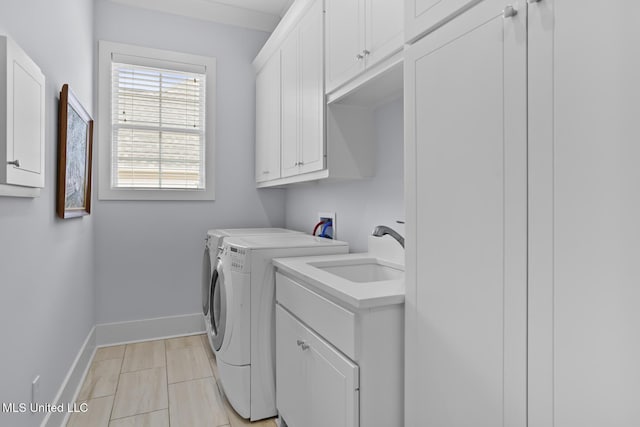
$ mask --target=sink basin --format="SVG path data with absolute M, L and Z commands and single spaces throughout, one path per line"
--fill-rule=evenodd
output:
M 326 262 L 314 262 L 308 264 L 312 266 L 347 280 L 360 283 L 404 279 L 404 272 L 403 270 L 379 263 L 378 259 L 361 259 L 357 260 Z

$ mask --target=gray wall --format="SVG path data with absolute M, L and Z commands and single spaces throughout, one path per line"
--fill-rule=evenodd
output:
M 28 1 L 0 0 L 0 32 L 11 35 L 41 68 L 46 77 L 46 181 L 42 196 L 36 199 L 0 198 L 0 402 L 31 402 L 31 382 L 36 375 L 41 375 L 41 395 L 43 401 L 52 401 L 94 322 L 93 249 L 93 230 L 95 216 L 60 221 L 55 215 L 58 98 L 61 86 L 67 82 L 89 111 L 93 111 L 93 59 L 94 55 L 93 22 L 93 2 L 84 0 L 36 0 Z M 8 415 L 1 414 L 0 425 L 33 426 L 39 424 L 45 414 Z
M 389 225 L 404 235 L 404 227 L 394 222 L 404 217 L 403 154 L 403 109 L 402 100 L 396 100 L 379 107 L 375 112 L 376 139 L 372 142 L 377 150 L 377 163 L 375 176 L 369 179 L 343 182 L 306 184 L 287 188 L 286 211 L 286 227 L 311 232 L 319 212 L 336 212 L 337 238 L 349 242 L 351 252 L 362 252 L 367 250 L 367 238 L 375 226 L 381 224 Z
M 200 279 L 203 239 L 207 229 L 225 227 L 284 226 L 284 190 L 256 190 L 254 175 L 255 105 L 255 78 L 251 62 L 268 37 L 267 33 L 248 30 L 124 6 L 102 0 L 96 1 L 96 35 L 99 39 L 217 57 L 216 201 L 212 202 L 141 202 L 97 201 L 95 205 L 96 235 L 97 323 L 110 322 L 195 313 L 201 310 Z

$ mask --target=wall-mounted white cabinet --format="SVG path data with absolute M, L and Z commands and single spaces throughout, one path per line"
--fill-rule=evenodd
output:
M 375 159 L 373 115 L 369 105 L 349 106 L 337 105 L 327 107 L 325 99 L 324 0 L 297 0 L 292 6 L 254 61 L 257 72 L 256 143 L 256 181 L 258 187 L 271 187 L 322 179 L 356 179 L 373 175 Z
M 316 0 L 284 42 L 281 49 L 282 115 L 282 177 L 288 177 L 324 169 L 325 163 L 325 123 L 323 43 L 324 26 L 322 0 Z
M 45 77 L 39 68 L 11 38 L 0 35 L 0 185 L 2 185 L 2 194 L 15 195 L 7 186 L 18 186 L 36 188 L 45 187 Z
M 281 109 L 281 84 L 280 61 L 280 52 L 276 52 L 266 63 L 256 76 L 256 145 L 255 176 L 258 183 L 280 178 L 281 174 L 280 162 L 281 152 Z
M 326 34 L 325 38 L 326 52 L 326 90 L 328 94 L 369 68 L 401 49 L 403 42 L 403 3 L 392 0 L 359 0 L 355 1 L 333 0 L 326 0 Z

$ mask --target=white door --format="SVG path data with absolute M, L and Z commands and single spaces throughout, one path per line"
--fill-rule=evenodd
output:
M 306 421 L 309 417 L 307 379 L 305 356 L 299 343 L 304 335 L 304 330 L 301 324 L 279 305 L 276 305 L 276 405 L 279 413 L 290 427 L 307 426 Z
M 640 91 L 640 56 L 638 52 L 640 4 L 622 0 L 607 1 L 544 0 L 529 6 L 530 146 L 530 242 L 529 427 L 627 427 L 640 425 L 640 272 L 637 265 L 640 258 L 640 129 L 638 122 Z
M 307 416 L 308 421 L 302 427 L 359 427 L 359 367 L 342 355 L 332 347 L 309 330 L 305 328 L 307 332 L 304 342 L 307 361 L 309 400 L 309 412 Z
M 364 69 L 365 62 L 363 52 L 365 43 L 364 0 L 326 0 L 326 84 L 327 94 L 355 76 Z
M 404 25 L 403 2 L 396 0 L 366 0 L 366 41 L 365 45 L 368 53 L 365 56 L 366 67 L 371 66 L 402 49 L 404 32 L 403 33 Z
M 324 169 L 324 160 L 325 146 L 324 139 L 325 107 L 324 96 L 323 27 L 323 0 L 316 0 L 314 4 L 299 23 L 300 63 L 299 68 L 300 90 L 300 124 L 299 173 L 305 173 Z
M 298 151 L 299 139 L 299 44 L 298 31 L 294 30 L 288 37 L 283 44 L 281 48 L 281 131 L 281 176 L 285 177 L 298 174 L 299 155 Z
M 526 5 L 524 1 L 514 2 L 518 15 L 504 14 L 505 1 L 486 0 L 409 48 L 405 62 L 405 86 L 407 199 L 406 368 L 406 426 L 475 427 L 526 426 L 527 200 L 526 78 Z
M 256 78 L 256 183 L 280 178 L 280 128 L 281 124 L 280 115 L 281 92 L 280 81 L 280 53 L 276 52 L 266 63 Z

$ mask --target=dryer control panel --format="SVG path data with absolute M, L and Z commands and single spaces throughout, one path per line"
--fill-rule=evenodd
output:
M 224 255 L 226 259 L 229 263 L 229 267 L 232 271 L 243 272 L 248 272 L 250 269 L 248 257 L 247 253 L 248 251 L 244 248 L 237 247 L 232 245 L 224 245 Z

